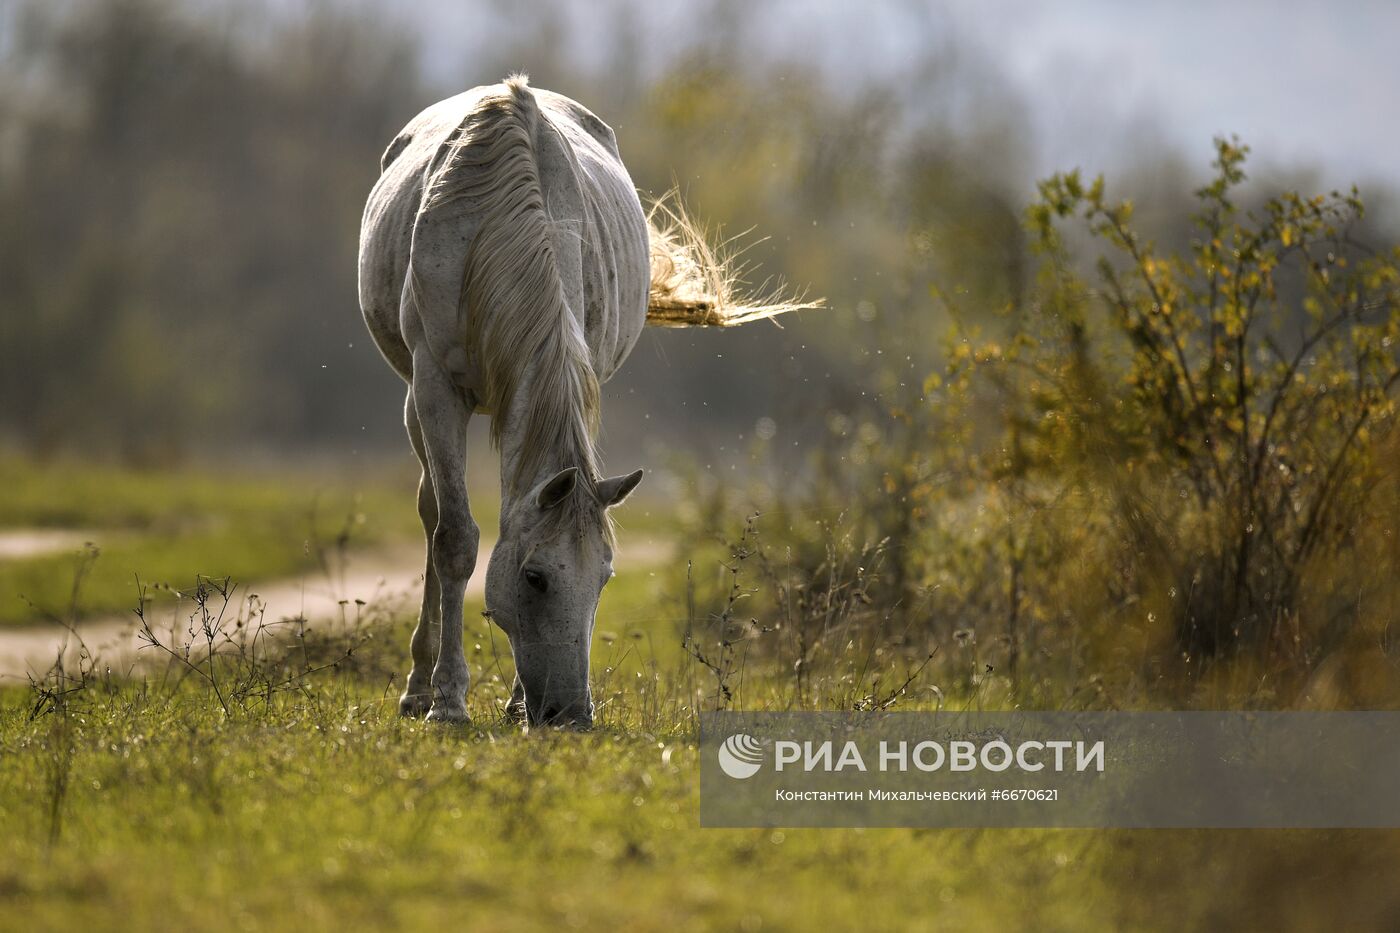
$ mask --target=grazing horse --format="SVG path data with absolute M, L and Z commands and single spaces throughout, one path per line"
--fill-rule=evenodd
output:
M 599 386 L 623 364 L 646 322 L 651 274 L 647 217 L 619 156 L 613 131 L 583 106 L 516 76 L 499 85 L 476 88 L 432 106 L 413 119 L 388 147 L 362 219 L 358 291 L 364 319 L 383 356 L 408 385 L 404 422 L 422 470 L 417 503 L 427 539 L 424 599 L 411 644 L 412 664 L 399 712 L 433 721 L 464 721 L 469 675 L 462 645 L 464 589 L 476 566 L 479 530 L 471 515 L 465 483 L 466 427 L 473 412 L 488 413 L 502 465 L 500 532 L 487 570 L 486 597 L 490 618 L 508 634 L 517 672 L 508 712 L 514 718 L 588 726 L 594 717 L 588 678 L 591 636 L 600 593 L 612 573 L 613 537 L 607 510 L 621 503 L 642 479 L 642 471 L 609 478 L 600 476 L 595 434 L 599 419 Z

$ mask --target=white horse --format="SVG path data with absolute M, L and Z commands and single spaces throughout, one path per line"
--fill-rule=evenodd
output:
M 587 668 L 599 594 L 612 574 L 613 538 L 607 510 L 623 501 L 641 481 L 642 471 L 603 479 L 594 438 L 599 419 L 599 388 L 624 362 L 647 322 L 650 294 L 658 323 L 732 324 L 808 305 L 779 302 L 745 309 L 730 302 L 733 276 L 677 213 L 671 231 L 652 231 L 608 126 L 576 102 L 513 77 L 501 85 L 479 87 L 429 107 L 410 122 L 386 150 L 362 220 L 358 290 L 365 321 L 382 354 L 409 386 L 404 414 L 409 437 L 422 466 L 417 504 L 428 542 L 423 606 L 411 645 L 413 664 L 400 704 L 400 713 L 441 721 L 463 721 L 469 676 L 462 645 L 464 589 L 476 565 L 479 531 L 470 511 L 465 484 L 466 427 L 472 412 L 489 413 L 502 464 L 500 530 L 485 580 L 488 615 L 509 637 L 517 673 L 508 713 L 517 718 L 588 726 L 593 715 Z

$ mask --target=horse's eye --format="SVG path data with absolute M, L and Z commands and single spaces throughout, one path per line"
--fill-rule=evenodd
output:
M 525 580 L 532 588 L 541 593 L 547 592 L 548 588 L 548 581 L 544 574 L 534 569 L 525 569 L 523 573 Z

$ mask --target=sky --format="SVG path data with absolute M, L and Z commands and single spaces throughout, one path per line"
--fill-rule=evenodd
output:
M 1315 168 L 1327 186 L 1374 179 L 1400 189 L 1400 131 L 1395 90 L 1400 89 L 1400 2 L 1247 2 L 1151 2 L 987 0 L 937 3 L 912 0 L 767 0 L 748 5 L 759 13 L 759 44 L 817 62 L 840 80 L 858 83 L 864 76 L 896 77 L 920 45 L 974 47 L 1028 104 L 1037 174 L 1061 168 L 1112 169 L 1125 141 L 1161 140 L 1201 166 L 1210 158 L 1213 135 L 1239 133 L 1263 163 Z M 643 72 L 655 71 L 666 56 L 705 30 L 713 2 L 578 0 L 570 5 L 564 39 L 585 56 L 596 46 L 594 9 L 630 8 L 648 40 Z M 481 5 L 443 0 L 422 0 L 392 8 L 421 35 L 430 70 L 449 80 L 463 72 L 464 37 L 497 28 L 499 11 L 486 16 Z M 504 6 L 512 17 L 529 4 Z
M 979 4 L 977 14 L 959 16 L 982 41 L 1003 44 L 1007 73 L 1034 103 L 1048 159 L 1060 161 L 1094 145 L 1078 136 L 1083 124 L 1075 115 L 1083 99 L 1102 101 L 1129 126 L 1135 114 L 1155 114 L 1173 142 L 1193 152 L 1207 152 L 1212 135 L 1236 132 L 1258 152 L 1280 162 L 1318 165 L 1329 185 L 1372 177 L 1400 184 L 1400 122 L 1396 118 L 1396 91 L 1400 89 L 1400 3 L 1285 2 L 1227 2 L 1033 4 L 1009 1 Z

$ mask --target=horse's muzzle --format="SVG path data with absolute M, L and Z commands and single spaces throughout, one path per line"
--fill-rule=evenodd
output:
M 593 721 L 593 705 L 587 697 L 570 703 L 547 700 L 539 705 L 527 703 L 528 720 L 531 726 L 553 726 L 578 730 L 592 729 Z

